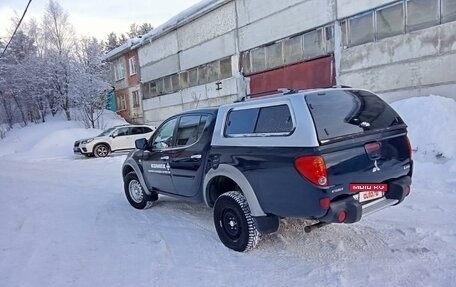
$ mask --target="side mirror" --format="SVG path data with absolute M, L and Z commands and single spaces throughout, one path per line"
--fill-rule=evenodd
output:
M 135 141 L 135 145 L 136 149 L 142 150 L 146 150 L 147 149 L 147 145 L 148 145 L 147 139 L 143 138 L 141 139 L 139 139 Z
M 111 138 L 115 138 L 116 136 L 112 134 L 110 136 Z

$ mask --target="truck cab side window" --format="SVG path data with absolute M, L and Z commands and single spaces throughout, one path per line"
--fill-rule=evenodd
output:
M 173 146 L 174 134 L 175 127 L 177 123 L 177 118 L 173 118 L 160 127 L 160 128 L 154 135 L 152 139 L 152 148 L 156 149 L 169 148 Z

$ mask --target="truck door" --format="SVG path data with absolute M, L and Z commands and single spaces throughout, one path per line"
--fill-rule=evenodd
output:
M 182 196 L 192 197 L 198 194 L 204 172 L 204 162 L 206 161 L 207 151 L 210 145 L 210 136 L 208 131 L 209 115 L 197 114 L 193 115 L 186 115 L 181 117 L 176 132 L 176 136 L 175 147 L 172 153 L 170 162 L 172 177 L 176 193 Z
M 144 151 L 142 163 L 146 183 L 149 189 L 153 189 L 168 193 L 175 193 L 174 187 L 172 182 L 171 175 L 170 161 L 174 147 L 175 129 L 179 118 L 175 117 L 170 119 L 161 125 L 158 131 L 154 134 L 149 143 L 150 147 L 148 150 Z

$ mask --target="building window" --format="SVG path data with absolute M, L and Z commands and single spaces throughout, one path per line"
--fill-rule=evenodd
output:
M 253 49 L 251 52 L 252 70 L 253 73 L 265 70 L 266 69 L 265 60 L 265 51 L 264 47 L 260 47 L 260 48 Z
M 199 85 L 208 83 L 207 82 L 208 76 L 208 70 L 206 65 L 203 65 L 198 67 L 198 83 Z
M 146 83 L 141 85 L 142 93 L 144 99 L 147 99 L 152 97 L 150 90 L 150 83 Z
M 401 2 L 376 11 L 377 25 L 377 39 L 381 39 L 397 35 L 404 33 L 404 7 L 403 2 Z
M 142 90 L 144 99 L 166 94 L 174 93 L 186 88 L 199 85 L 217 81 L 227 78 L 232 77 L 231 57 L 227 57 L 192 69 L 188 71 L 184 71 L 154 80 L 148 83 L 142 85 Z
M 325 36 L 325 40 L 326 52 L 327 53 L 333 52 L 335 47 L 334 36 L 334 25 L 332 25 L 324 27 Z
M 287 39 L 284 42 L 284 63 L 286 64 L 290 64 L 296 62 L 297 62 L 303 59 L 303 44 L 302 35 L 300 35 L 295 37 Z
M 173 89 L 172 90 L 172 85 L 171 76 L 167 76 L 163 78 L 164 84 L 164 93 L 172 93 Z
M 207 81 L 209 82 L 213 82 L 218 80 L 219 79 L 220 69 L 220 63 L 219 61 L 215 61 L 208 64 L 207 65 Z
M 269 69 L 281 66 L 284 64 L 283 55 L 283 42 L 281 41 L 276 43 L 275 43 L 266 47 L 266 56 L 267 54 L 266 61 L 266 67 Z
M 136 74 L 137 73 L 136 60 L 134 56 L 130 58 L 129 59 L 129 75 L 131 76 Z
M 114 66 L 114 71 L 115 81 L 119 81 L 123 79 L 124 79 L 124 66 L 122 61 L 118 61 Z
M 179 74 L 179 84 L 181 88 L 187 88 L 188 86 L 188 84 L 189 80 L 188 82 L 189 73 L 188 71 L 184 71 Z
M 179 76 L 178 74 L 174 74 L 171 76 L 172 90 L 173 92 L 178 91 L 180 89 L 179 80 Z
M 252 69 L 251 68 L 251 64 L 250 53 L 251 55 L 250 51 L 244 51 L 246 52 L 242 52 L 241 57 L 241 72 L 244 74 L 250 74 Z
M 149 83 L 149 88 L 150 94 L 149 92 L 150 97 L 153 97 L 158 95 L 157 85 L 155 81 L 153 81 Z
M 340 23 L 341 29 L 341 33 L 342 43 L 343 47 L 348 47 L 348 27 L 347 20 L 345 20 Z
M 189 70 L 189 85 L 190 87 L 198 85 L 198 68 L 194 68 L 194 69 Z
M 231 57 L 230 57 L 220 60 L 220 76 L 219 78 L 220 80 L 232 77 L 232 64 Z
M 349 20 L 349 32 L 350 30 L 349 42 L 350 46 L 360 45 L 363 44 L 374 41 L 373 11 L 369 13 L 354 17 Z
M 118 95 L 117 102 L 117 107 L 118 105 L 119 110 L 126 110 L 126 99 L 125 95 L 120 95 L 119 97 Z
M 156 83 L 157 95 L 160 95 L 165 94 L 165 91 L 164 78 L 163 78 L 156 80 Z
M 132 92 L 133 102 L 133 108 L 139 108 L 140 106 L 140 102 L 139 91 L 134 91 Z
M 456 1 L 452 0 L 442 0 L 442 23 L 446 23 L 452 21 L 456 21 Z
M 304 39 L 304 58 L 307 59 L 311 59 L 326 54 L 325 50 L 325 46 L 323 40 L 323 35 L 322 33 L 323 29 L 318 29 L 307 33 L 303 35 Z
M 440 24 L 439 9 L 438 0 L 408 0 L 407 3 L 407 31 L 413 31 L 430 27 Z

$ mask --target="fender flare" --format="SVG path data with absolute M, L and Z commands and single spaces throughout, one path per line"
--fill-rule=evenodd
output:
M 211 168 L 206 175 L 204 179 L 203 191 L 204 201 L 209 208 L 210 206 L 208 196 L 208 185 L 212 179 L 218 176 L 222 176 L 227 177 L 234 181 L 241 189 L 243 193 L 247 200 L 252 216 L 256 217 L 265 216 L 266 215 L 261 207 L 254 191 L 247 179 L 240 170 L 230 165 L 225 164 L 221 164 L 215 169 Z
M 139 180 L 144 192 L 148 195 L 151 196 L 152 194 L 147 187 L 143 175 L 139 166 L 136 161 L 131 158 L 128 158 L 124 163 L 122 167 L 122 176 L 124 170 L 127 166 L 133 169 L 133 170 L 136 174 Z

